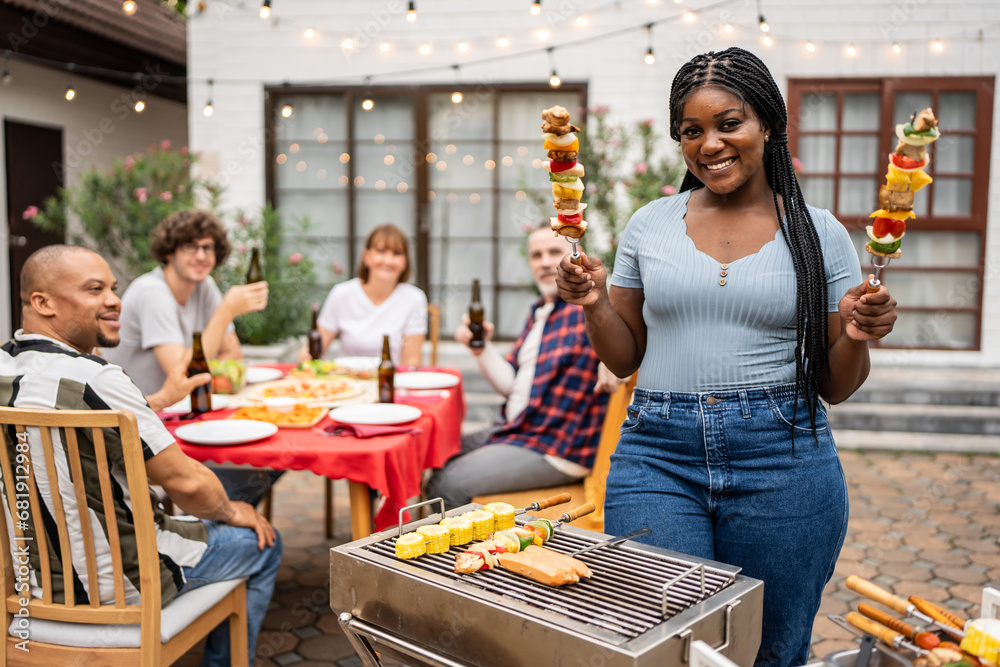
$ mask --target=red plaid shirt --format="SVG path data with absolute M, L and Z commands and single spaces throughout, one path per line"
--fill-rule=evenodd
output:
M 565 303 L 556 297 L 553 310 L 545 322 L 530 395 L 527 407 L 514 421 L 505 424 L 490 437 L 490 444 L 506 444 L 525 447 L 549 455 L 568 460 L 588 468 L 592 467 L 599 443 L 608 397 L 608 393 L 594 394 L 599 360 L 588 340 L 582 307 Z M 534 322 L 535 311 L 544 302 L 540 300 L 534 304 L 524 329 L 507 359 L 517 372 L 517 355 Z

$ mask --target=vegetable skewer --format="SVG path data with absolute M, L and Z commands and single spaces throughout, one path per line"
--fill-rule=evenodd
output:
M 550 159 L 543 164 L 544 168 L 549 174 L 553 196 L 553 205 L 557 212 L 557 217 L 550 218 L 550 225 L 555 234 L 565 236 L 572 246 L 571 262 L 581 266 L 582 260 L 577 244 L 586 231 L 587 223 L 583 219 L 583 211 L 587 205 L 581 203 L 584 187 L 581 178 L 584 174 L 584 166 L 577 162 L 579 151 L 579 141 L 575 134 L 580 129 L 570 123 L 570 114 L 564 107 L 556 106 L 542 111 L 544 148 Z

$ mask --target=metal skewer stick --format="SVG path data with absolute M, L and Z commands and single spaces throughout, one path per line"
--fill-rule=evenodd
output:
M 578 247 L 578 240 L 572 237 L 566 236 L 567 240 L 571 243 L 572 247 L 572 252 L 570 258 L 572 263 L 578 266 L 582 266 L 582 258 L 579 252 Z
M 872 254 L 871 262 L 874 272 L 874 277 L 868 281 L 867 289 L 867 293 L 875 293 L 879 291 L 881 285 L 880 276 L 882 269 L 888 266 L 890 262 L 890 258 L 882 255 Z

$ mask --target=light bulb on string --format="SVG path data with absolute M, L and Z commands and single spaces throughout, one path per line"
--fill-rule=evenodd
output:
M 312 27 L 307 27 L 304 31 L 304 37 L 307 39 L 311 39 L 315 36 L 316 32 L 314 28 Z
M 294 110 L 293 106 L 289 104 L 286 104 L 281 108 L 280 113 L 283 118 L 290 118 L 294 114 Z
M 454 91 L 451 95 L 451 101 L 455 104 L 460 104 L 464 98 L 461 88 L 461 77 L 459 65 L 451 65 L 455 74 L 455 80 L 456 82 Z
M 6 86 L 11 84 L 13 80 L 13 77 L 9 69 L 10 68 L 5 67 L 2 74 L 2 77 L 0 77 L 0 82 Z
M 417 21 L 417 13 L 414 0 L 410 0 L 408 4 L 408 9 L 406 17 L 406 20 L 411 23 Z
M 510 44 L 510 39 L 504 36 L 502 36 L 497 39 L 497 46 L 500 48 L 507 48 Z
M 653 53 L 652 40 L 652 33 L 653 23 L 646 24 L 647 38 L 647 50 L 643 61 L 648 65 L 653 65 L 655 62 L 655 57 Z
M 67 101 L 73 101 L 76 97 L 77 93 L 75 89 L 72 84 L 72 73 L 75 69 L 75 65 L 72 63 L 67 64 L 67 69 L 70 73 L 70 77 L 67 84 L 64 96 Z
M 213 115 L 214 111 L 213 101 L 214 83 L 213 79 L 209 79 L 207 83 L 208 83 L 209 91 L 208 98 L 205 106 L 203 109 L 203 114 L 205 117 L 209 117 Z
M 122 5 L 122 10 L 125 14 L 130 16 L 136 13 L 137 7 L 135 0 L 125 0 Z
M 143 113 L 146 108 L 146 104 L 143 98 L 141 96 L 134 104 L 134 111 L 139 114 Z
M 811 41 L 807 41 L 805 45 L 805 49 L 810 53 L 815 52 L 816 48 L 816 46 L 814 42 L 810 40 Z
M 932 43 L 932 48 L 934 51 L 941 52 L 944 50 L 944 42 L 940 39 L 934 39 Z
M 891 47 L 891 51 L 895 54 L 897 55 L 901 54 L 901 50 L 902 50 L 900 45 L 898 42 L 894 42 Z
M 774 42 L 774 40 L 768 35 L 766 35 L 762 38 L 762 42 L 764 46 L 769 47 L 773 46 Z
M 857 54 L 857 47 L 852 43 L 846 47 L 846 52 L 849 57 L 855 57 Z
M 538 16 L 541 12 L 541 0 L 534 0 L 534 1 L 530 9 L 530 14 L 534 16 Z
M 690 11 L 686 11 L 683 16 L 684 20 L 688 22 L 692 22 L 696 20 L 696 18 L 697 18 L 695 13 Z
M 370 86 L 371 78 L 366 76 L 364 83 L 365 87 L 365 91 L 361 106 L 364 111 L 371 111 L 374 107 L 374 101 L 371 93 Z
M 759 27 L 761 31 L 765 33 L 769 32 L 770 28 L 763 15 L 761 14 L 759 17 Z
M 259 11 L 259 15 L 261 19 L 266 19 L 270 16 L 271 12 L 271 0 L 263 0 L 262 4 Z
M 588 21 L 587 17 L 582 15 L 576 18 L 576 22 L 577 26 L 583 27 L 587 25 Z
M 734 29 L 732 25 L 728 23 L 727 23 L 723 25 L 723 31 L 728 34 L 732 34 L 734 31 Z
M 456 49 L 461 53 L 465 53 L 469 51 L 469 43 L 464 41 L 457 44 Z
M 391 50 L 392 46 L 390 42 L 386 41 L 380 43 L 378 48 L 381 53 L 387 53 Z
M 553 88 L 557 88 L 562 85 L 562 81 L 555 70 L 553 69 L 549 79 L 549 85 Z

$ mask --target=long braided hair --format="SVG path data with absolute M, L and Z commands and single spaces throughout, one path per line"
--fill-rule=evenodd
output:
M 709 85 L 723 88 L 734 94 L 751 107 L 759 119 L 771 129 L 770 139 L 765 145 L 763 159 L 768 184 L 771 188 L 782 235 L 791 253 L 796 279 L 795 405 L 802 395 L 809 410 L 811 426 L 814 430 L 820 378 L 828 371 L 827 290 L 822 248 L 795 175 L 787 143 L 787 114 L 783 98 L 768 68 L 756 55 L 734 46 L 720 52 L 711 52 L 697 56 L 681 67 L 673 81 L 670 97 L 670 136 L 680 142 L 679 129 L 685 102 L 695 89 Z M 705 186 L 688 170 L 681 185 L 681 192 Z M 779 205 L 779 194 L 784 208 L 784 218 Z

